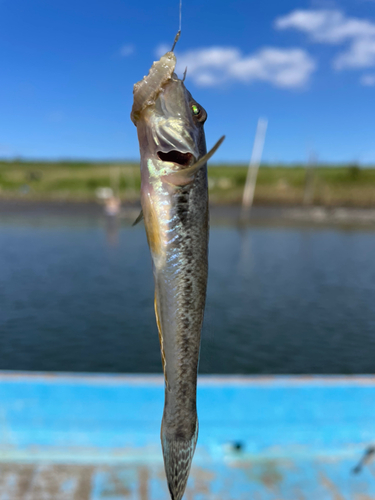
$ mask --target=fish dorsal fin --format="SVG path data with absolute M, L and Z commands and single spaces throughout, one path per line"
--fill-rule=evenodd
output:
M 224 140 L 226 136 L 222 136 L 213 147 L 209 152 L 199 159 L 196 163 L 189 167 L 175 172 L 170 173 L 165 176 L 163 176 L 163 180 L 167 182 L 176 186 L 182 186 L 188 184 L 193 180 L 195 175 L 202 166 L 210 159 L 220 146 Z

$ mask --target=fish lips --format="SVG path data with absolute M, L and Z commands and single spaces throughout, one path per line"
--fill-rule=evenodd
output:
M 164 162 L 169 162 L 174 163 L 182 167 L 188 167 L 194 164 L 195 160 L 195 156 L 189 152 L 185 153 L 178 150 L 172 150 L 167 152 L 161 151 L 157 151 L 157 155 L 160 160 Z

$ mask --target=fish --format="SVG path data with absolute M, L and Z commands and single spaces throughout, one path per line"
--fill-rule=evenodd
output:
M 159 336 L 165 384 L 165 398 L 161 429 L 161 440 L 165 471 L 170 494 L 172 500 L 181 500 L 185 490 L 198 437 L 198 424 L 196 396 L 201 331 L 205 306 L 208 270 L 209 211 L 208 198 L 207 162 L 224 140 L 224 135 L 207 154 L 204 127 L 207 116 L 205 109 L 194 99 L 184 84 L 185 76 L 180 80 L 175 72 L 176 58 L 173 48 L 153 64 L 148 74 L 139 82 L 134 85 L 134 99 L 131 118 L 137 129 L 141 161 L 141 199 L 142 211 L 136 222 L 143 218 L 151 255 L 155 287 L 154 307 Z

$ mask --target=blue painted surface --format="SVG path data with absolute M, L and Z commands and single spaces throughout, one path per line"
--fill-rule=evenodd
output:
M 200 429 L 197 449 L 186 498 L 203 499 L 236 498 L 283 499 L 305 498 L 318 499 L 360 499 L 375 498 L 374 469 L 370 463 L 358 477 L 351 474 L 351 468 L 357 463 L 366 447 L 375 440 L 375 377 L 281 377 L 263 378 L 241 377 L 200 377 L 198 387 L 198 406 Z M 117 485 L 128 483 L 129 498 L 167 499 L 159 437 L 164 395 L 162 377 L 138 376 L 93 376 L 2 373 L 0 377 L 0 459 L 3 463 L 22 464 L 70 464 L 74 463 L 79 467 L 92 467 L 90 500 L 117 500 L 128 498 Z M 64 477 L 60 488 L 74 489 L 78 479 Z M 142 494 L 142 484 L 147 484 L 147 497 Z M 240 451 L 234 448 L 232 443 L 241 443 Z

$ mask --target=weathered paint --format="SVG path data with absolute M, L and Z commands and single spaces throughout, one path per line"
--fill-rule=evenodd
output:
M 198 402 L 200 418 L 200 435 L 186 494 L 186 500 L 252 499 L 259 500 L 367 500 L 375 498 L 375 468 L 370 462 L 358 476 L 350 472 L 368 445 L 375 441 L 375 377 L 200 377 L 198 385 Z M 16 500 L 120 500 L 125 499 L 156 500 L 168 498 L 165 482 L 159 436 L 159 428 L 163 405 L 163 377 L 137 376 L 112 376 L 0 373 L 0 498 Z

